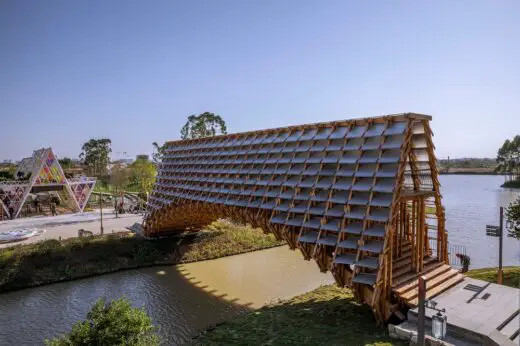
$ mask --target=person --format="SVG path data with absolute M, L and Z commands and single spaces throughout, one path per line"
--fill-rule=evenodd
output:
M 50 206 L 51 208 L 51 210 L 52 216 L 56 216 L 57 214 L 56 209 L 56 205 L 53 201 Z
M 468 271 L 471 262 L 470 257 L 462 253 L 458 253 L 457 252 L 456 257 L 460 259 L 462 267 L 462 268 L 461 272 L 464 273 Z

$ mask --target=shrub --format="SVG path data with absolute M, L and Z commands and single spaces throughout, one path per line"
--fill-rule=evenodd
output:
M 127 299 L 121 298 L 108 303 L 102 298 L 96 302 L 92 309 L 87 315 L 86 321 L 76 323 L 72 328 L 71 332 L 59 338 L 45 341 L 46 345 L 51 346 L 84 346 L 91 345 L 106 346 L 117 345 L 140 346 L 152 346 L 159 345 L 159 339 L 156 333 L 156 328 L 151 324 L 151 319 L 143 309 L 134 308 Z
M 44 255 L 44 256 L 48 255 L 52 252 L 58 250 L 61 246 L 61 242 L 55 239 L 50 239 L 37 243 L 36 251 L 34 251 L 40 255 Z

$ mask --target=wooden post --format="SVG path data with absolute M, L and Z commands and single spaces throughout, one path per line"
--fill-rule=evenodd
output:
M 103 194 L 99 193 L 100 212 L 100 232 L 102 236 L 104 234 L 103 223 L 103 214 L 102 207 L 103 209 L 102 200 L 102 195 Z
M 420 276 L 418 282 L 418 339 L 417 341 L 419 346 L 425 346 L 425 308 L 426 286 L 426 276 Z
M 415 260 L 416 252 L 416 245 L 417 223 L 417 202 L 415 198 L 412 201 L 412 226 L 411 247 L 411 264 L 413 271 L 413 272 L 417 273 L 417 269 Z
M 500 219 L 499 230 L 500 234 L 499 235 L 499 265 L 497 279 L 497 283 L 501 285 L 502 285 L 503 281 L 502 257 L 503 249 L 503 207 L 500 207 Z

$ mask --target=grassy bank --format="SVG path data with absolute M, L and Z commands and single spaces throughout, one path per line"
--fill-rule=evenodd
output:
M 179 246 L 179 239 L 171 238 L 167 239 L 147 240 L 128 233 L 82 238 L 73 238 L 60 241 L 52 240 L 0 249 L 0 292 L 92 276 L 122 270 L 164 264 L 175 264 L 212 259 L 282 245 L 283 243 L 276 240 L 273 235 L 266 235 L 260 230 L 245 226 L 238 226 L 226 221 L 217 221 L 198 234 L 185 237 Z
M 316 345 L 405 345 L 391 339 L 383 327 L 376 327 L 372 312 L 368 306 L 356 303 L 350 291 L 330 285 L 321 287 L 315 290 L 279 303 L 269 305 L 231 321 L 221 324 L 214 329 L 204 333 L 194 341 L 194 345 L 289 345 L 303 344 Z
M 520 288 L 520 266 L 512 266 L 508 267 L 503 267 L 503 284 L 511 287 Z M 469 277 L 489 282 L 496 283 L 497 281 L 497 268 L 483 268 L 485 269 L 480 269 L 470 270 L 464 274 Z
M 520 190 L 520 180 L 510 180 L 512 181 L 508 181 L 501 185 L 501 187 L 506 188 L 519 188 Z

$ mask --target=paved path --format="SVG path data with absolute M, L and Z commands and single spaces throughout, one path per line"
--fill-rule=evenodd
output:
M 448 325 L 448 332 L 450 332 L 450 325 L 463 330 L 479 334 L 492 339 L 500 345 L 520 345 L 520 339 L 517 335 L 513 341 L 509 339 L 520 327 L 520 317 L 517 316 L 507 323 L 508 319 L 520 308 L 520 289 L 500 285 L 466 277 L 465 280 L 441 294 L 431 299 L 438 303 L 438 308 L 445 308 Z M 426 314 L 429 319 L 434 311 L 426 308 Z M 504 322 L 505 326 L 500 330 L 496 329 Z M 411 310 L 412 314 L 417 314 L 417 308 Z
M 45 233 L 39 236 L 33 237 L 20 242 L 4 244 L 0 244 L 0 248 L 21 244 L 31 243 L 46 239 L 58 239 L 61 235 L 62 239 L 76 237 L 79 229 L 89 230 L 95 234 L 100 234 L 100 215 L 99 211 L 80 214 L 75 214 L 41 217 L 20 218 L 20 219 L 4 221 L 0 222 L 0 232 L 30 228 L 45 229 Z M 136 222 L 142 222 L 142 215 L 128 214 L 122 214 L 116 219 L 112 209 L 107 209 L 103 211 L 103 225 L 105 234 L 132 226 Z

